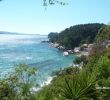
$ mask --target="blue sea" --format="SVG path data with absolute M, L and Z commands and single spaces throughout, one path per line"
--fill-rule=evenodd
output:
M 48 40 L 48 39 L 46 35 L 14 35 L 4 34 L 0 34 L 0 75 L 2 76 L 9 72 L 11 72 L 14 68 L 15 66 L 13 65 L 24 63 L 29 65 L 32 66 L 36 67 L 38 70 L 37 79 L 38 77 L 39 84 L 40 84 L 49 80 L 52 74 L 52 72 L 57 71 L 66 67 L 70 66 L 75 58 L 75 55 L 63 56 L 62 52 L 55 48 L 51 47 L 49 43 L 42 43 L 40 42 L 44 40 Z

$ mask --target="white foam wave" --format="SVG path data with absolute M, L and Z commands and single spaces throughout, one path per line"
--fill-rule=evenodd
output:
M 36 92 L 43 88 L 45 86 L 51 84 L 51 82 L 54 77 L 49 76 L 46 81 L 43 82 L 40 86 L 41 87 L 32 87 L 31 90 L 32 92 Z

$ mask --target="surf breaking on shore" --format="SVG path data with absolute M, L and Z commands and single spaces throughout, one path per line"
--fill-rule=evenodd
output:
M 49 76 L 46 81 L 43 82 L 39 87 L 35 87 L 31 88 L 32 93 L 33 92 L 36 92 L 43 88 L 45 86 L 51 84 L 52 79 L 56 76 L 53 77 Z

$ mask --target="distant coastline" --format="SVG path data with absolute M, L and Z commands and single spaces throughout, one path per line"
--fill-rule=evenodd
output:
M 0 34 L 4 34 L 13 35 L 40 35 L 42 34 L 32 34 L 24 33 L 12 32 L 4 31 L 0 31 Z M 47 36 L 48 35 L 41 35 L 43 36 Z

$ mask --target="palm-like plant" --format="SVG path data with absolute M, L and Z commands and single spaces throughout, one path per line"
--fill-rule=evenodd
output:
M 71 79 L 73 80 L 65 79 L 65 83 L 63 87 L 61 87 L 61 92 L 60 97 L 66 100 L 91 100 L 96 98 L 97 96 L 96 97 L 97 93 L 95 87 L 95 82 L 96 84 L 95 77 L 94 75 L 89 75 L 84 71 L 82 72 L 78 75 L 73 76 L 73 79 Z

